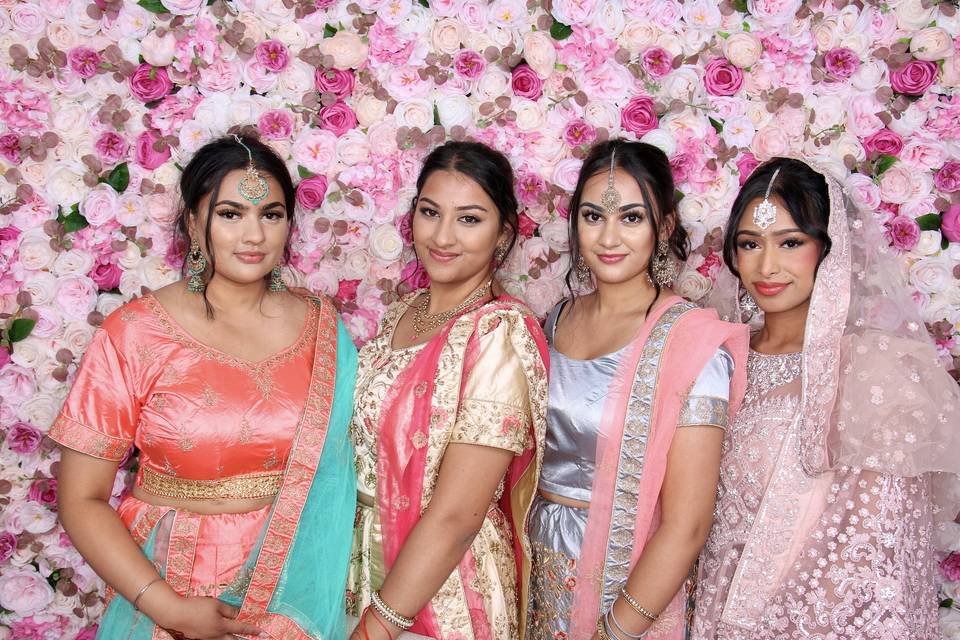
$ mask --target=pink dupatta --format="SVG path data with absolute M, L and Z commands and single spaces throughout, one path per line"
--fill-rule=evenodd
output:
M 520 313 L 531 340 L 514 345 L 523 362 L 531 400 L 531 438 L 535 446 L 514 458 L 506 475 L 507 488 L 499 505 L 511 523 L 519 576 L 530 552 L 524 529 L 541 464 L 545 426 L 547 343 L 537 320 L 523 304 L 509 297 L 501 297 L 449 322 L 420 352 L 399 376 L 385 399 L 380 415 L 378 446 L 378 505 L 383 534 L 383 552 L 386 571 L 391 569 L 404 543 L 428 505 L 424 495 L 425 474 L 431 433 L 446 432 L 456 420 L 462 392 L 462 385 L 478 355 L 480 334 L 498 320 L 494 316 L 503 313 Z M 470 611 L 474 637 L 478 640 L 492 637 L 483 597 L 471 588 L 475 562 L 469 550 L 459 564 L 464 597 Z M 412 632 L 439 638 L 441 629 L 431 602 L 418 615 Z
M 578 570 L 569 632 L 571 640 L 589 640 L 595 632 L 598 615 L 611 604 L 660 522 L 659 496 L 665 474 L 667 457 L 682 406 L 700 371 L 720 346 L 727 348 L 735 363 L 728 410 L 732 417 L 741 402 L 746 384 L 746 363 L 749 341 L 747 327 L 720 321 L 715 311 L 700 309 L 675 296 L 651 312 L 622 359 L 605 406 L 597 442 L 596 473 Z M 684 637 L 684 590 L 680 590 L 651 629 L 650 636 L 680 640 Z

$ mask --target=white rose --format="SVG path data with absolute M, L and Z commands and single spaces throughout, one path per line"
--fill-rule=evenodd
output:
M 466 96 L 460 95 L 446 95 L 437 98 L 436 104 L 439 115 L 440 123 L 448 130 L 455 126 L 468 127 L 474 120 L 474 114 L 472 102 Z
M 584 120 L 596 128 L 605 128 L 612 134 L 618 132 L 620 128 L 620 111 L 614 103 L 598 100 L 594 100 L 587 103 L 584 109 L 583 114 Z
M 165 259 L 161 256 L 153 255 L 149 255 L 138 263 L 137 268 L 139 278 L 143 285 L 154 291 L 179 279 L 179 273 L 167 265 Z
M 53 271 L 56 275 L 79 274 L 86 274 L 91 270 L 94 264 L 94 259 L 92 255 L 86 252 L 76 249 L 71 249 L 59 254 L 53 265 Z
M 661 150 L 670 158 L 675 153 L 677 144 L 676 139 L 672 133 L 664 129 L 655 129 L 648 132 L 641 137 L 642 142 L 655 146 Z
M 38 381 L 38 390 L 56 395 L 61 392 L 64 385 L 53 377 L 53 372 L 62 365 L 51 356 L 41 361 L 37 366 L 35 370 Z M 55 340 L 56 349 L 60 348 L 59 342 Z
M 11 361 L 23 367 L 30 369 L 35 369 L 41 361 L 50 355 L 47 340 L 39 336 L 31 335 L 24 339 L 13 344 L 13 349 L 11 355 Z
M 371 263 L 370 256 L 366 251 L 358 249 L 350 252 L 346 256 L 341 272 L 344 279 L 363 279 L 369 271 Z
M 701 222 L 710 208 L 705 199 L 695 194 L 687 194 L 680 201 L 677 208 L 681 220 L 685 226 L 694 222 Z
M 745 108 L 745 114 L 753 124 L 756 129 L 760 129 L 772 120 L 773 116 L 766 108 L 766 105 L 757 101 L 750 101 Z
M 731 147 L 748 148 L 757 130 L 748 116 L 735 116 L 727 119 L 724 123 L 721 138 Z
M 866 159 L 866 153 L 857 137 L 847 133 L 843 133 L 840 137 L 831 142 L 831 151 L 836 157 L 843 158 L 849 155 L 853 156 L 858 162 Z
M 568 158 L 557 163 L 552 176 L 552 182 L 558 186 L 569 192 L 573 191 L 576 185 L 577 180 L 582 161 L 574 158 Z
M 336 148 L 337 152 L 337 156 L 344 165 L 351 166 L 366 162 L 369 157 L 370 149 L 370 145 L 366 135 L 357 130 L 351 130 L 338 139 Z
M 279 95 L 286 96 L 301 96 L 314 88 L 314 70 L 311 66 L 299 59 L 292 59 L 287 67 L 279 74 L 277 86 L 276 90 Z
M 599 9 L 593 18 L 592 23 L 594 27 L 598 28 L 609 38 L 615 39 L 624 31 L 626 24 L 626 20 L 619 3 L 601 3 Z
M 383 120 L 386 115 L 386 103 L 378 99 L 372 95 L 365 95 L 356 102 L 356 113 L 360 127 L 369 127 Z
M 913 250 L 914 252 L 924 256 L 930 256 L 939 253 L 941 245 L 942 237 L 940 232 L 935 230 L 927 230 L 921 232 L 919 242 Z
M 40 229 L 32 229 L 20 235 L 19 248 L 19 260 L 22 267 L 28 270 L 41 270 L 48 267 L 56 257 L 56 252 L 50 247 L 50 238 Z
M 443 18 L 434 24 L 430 34 L 431 41 L 435 50 L 452 55 L 456 53 L 460 50 L 462 40 L 464 35 L 465 27 L 460 21 L 449 18 Z
M 104 293 L 99 296 L 97 303 L 96 310 L 106 317 L 125 303 L 125 299 L 122 295 L 110 293 Z
M 31 294 L 32 304 L 36 306 L 48 304 L 52 299 L 56 283 L 56 279 L 54 275 L 46 271 L 39 271 L 30 275 L 23 285 L 23 289 Z M 21 244 L 21 262 L 23 258 L 23 248 Z M 46 245 L 49 247 L 49 240 Z
M 631 21 L 626 24 L 619 38 L 620 43 L 632 54 L 639 54 L 656 43 L 660 29 L 645 21 Z
M 938 6 L 932 3 L 928 8 L 924 8 L 923 4 L 923 0 L 906 0 L 896 6 L 894 10 L 897 18 L 897 23 L 900 29 L 909 32 L 918 31 L 928 25 L 934 19 L 934 14 L 938 12 Z
M 376 227 L 372 230 L 368 239 L 370 251 L 375 257 L 386 262 L 394 261 L 400 258 L 404 245 L 403 240 L 395 226 L 389 224 L 385 224 Z
M 50 393 L 41 392 L 35 394 L 20 405 L 17 412 L 20 419 L 33 425 L 45 433 L 53 424 L 62 402 Z
M 153 171 L 153 178 L 156 183 L 164 185 L 168 187 L 172 187 L 178 183 L 181 173 L 180 169 L 178 169 L 175 162 L 171 159 Z
M 689 65 L 686 65 L 678 69 L 665 78 L 662 87 L 663 92 L 672 99 L 678 99 L 690 102 L 697 102 L 703 99 L 704 90 L 702 81 L 694 68 Z
M 530 31 L 525 34 L 523 42 L 524 57 L 527 63 L 536 73 L 545 78 L 552 74 L 556 62 L 557 54 L 553 40 L 545 31 Z
M 694 302 L 703 298 L 712 289 L 712 283 L 709 278 L 704 276 L 695 270 L 684 270 L 674 285 L 674 289 L 677 294 Z
M 274 37 L 293 51 L 298 51 L 306 46 L 308 39 L 306 34 L 302 27 L 295 21 L 290 21 L 279 26 L 274 32 Z
M 63 328 L 63 322 L 62 315 L 56 307 L 48 305 L 37 305 L 35 303 L 32 307 L 33 312 L 37 315 L 36 323 L 29 337 L 46 338 L 51 338 L 55 337 L 61 333 Z
M 423 131 L 427 131 L 433 127 L 433 106 L 432 102 L 426 99 L 422 99 L 412 98 L 398 103 L 393 114 L 398 126 L 405 126 L 413 128 L 417 128 Z
M 141 249 L 134 243 L 128 242 L 123 252 L 118 259 L 118 263 L 121 268 L 128 271 L 134 269 L 139 264 L 142 259 Z
M 54 205 L 60 204 L 67 207 L 80 201 L 82 194 L 86 191 L 81 174 L 74 171 L 67 167 L 63 166 L 53 172 L 47 181 L 44 189 L 49 199 L 49 204 Z
M 139 274 L 135 269 L 131 271 L 124 271 L 121 275 L 120 282 L 118 287 L 124 297 L 129 298 L 135 295 L 141 295 L 141 282 Z
M 536 131 L 543 127 L 545 123 L 545 117 L 543 111 L 537 102 L 522 98 L 516 98 L 513 104 L 513 109 L 517 115 L 516 124 L 517 128 L 523 131 Z
M 672 33 L 662 32 L 658 37 L 655 44 L 669 52 L 674 57 L 685 53 L 683 40 L 677 35 Z
M 72 321 L 66 324 L 62 340 L 63 347 L 69 350 L 77 357 L 84 352 L 92 339 L 94 332 L 94 328 L 86 322 Z
M 933 294 L 947 289 L 951 284 L 953 278 L 952 273 L 952 264 L 941 256 L 919 258 L 909 269 L 909 281 L 922 293 Z
M 510 76 L 496 68 L 488 67 L 483 74 L 477 81 L 477 98 L 482 101 L 493 101 L 498 97 L 507 93 L 510 86 L 511 80 Z

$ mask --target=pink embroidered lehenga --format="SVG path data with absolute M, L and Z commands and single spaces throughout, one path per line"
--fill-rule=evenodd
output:
M 833 247 L 819 268 L 808 314 L 803 352 L 775 356 L 751 352 L 748 362 L 748 386 L 743 405 L 727 431 L 715 523 L 700 560 L 693 638 L 698 640 L 881 639 L 933 640 L 939 638 L 933 545 L 936 509 L 929 471 L 959 471 L 957 439 L 960 430 L 958 390 L 939 362 L 894 261 L 871 215 L 860 213 L 846 201 L 838 184 L 827 175 L 831 205 L 829 232 Z M 734 276 L 725 274 L 713 299 L 722 315 L 739 314 Z M 957 505 L 945 505 L 942 514 L 952 519 Z

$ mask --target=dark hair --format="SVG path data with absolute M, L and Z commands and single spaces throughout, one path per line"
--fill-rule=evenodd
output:
M 250 135 L 240 134 L 241 145 L 233 135 L 224 136 L 206 144 L 199 149 L 184 168 L 179 181 L 180 203 L 175 225 L 175 240 L 189 248 L 189 226 L 191 218 L 200 214 L 199 203 L 205 196 L 210 195 L 204 232 L 204 244 L 208 250 L 207 258 L 210 272 L 215 268 L 216 258 L 212 251 L 210 233 L 214 207 L 219 198 L 219 192 L 224 177 L 232 171 L 246 169 L 252 156 L 254 168 L 275 178 L 281 185 L 287 218 L 290 223 L 292 232 L 295 207 L 295 189 L 289 172 L 284 162 L 270 147 Z M 186 274 L 189 249 L 187 249 L 181 269 L 182 273 Z M 284 252 L 285 261 L 289 259 L 290 232 Z M 208 313 L 212 318 L 212 310 L 204 292 L 204 298 Z
M 514 189 L 514 175 L 509 160 L 500 152 L 482 143 L 471 141 L 449 141 L 428 153 L 416 182 L 416 194 L 413 199 L 408 217 L 408 223 L 412 233 L 412 224 L 418 199 L 426 181 L 435 172 L 441 170 L 453 171 L 463 174 L 479 185 L 496 206 L 499 217 L 500 231 L 508 227 L 511 232 L 505 258 L 516 244 L 519 228 L 518 204 Z
M 650 214 L 649 218 L 655 239 L 660 238 L 660 228 L 671 216 L 675 219 L 673 229 L 668 241 L 669 251 L 681 262 L 686 261 L 689 249 L 688 235 L 680 222 L 676 212 L 676 199 L 674 182 L 667 156 L 658 148 L 650 144 L 619 139 L 612 139 L 593 146 L 582 165 L 576 186 L 570 200 L 568 227 L 571 263 L 566 275 L 567 288 L 573 293 L 572 279 L 580 256 L 578 227 L 579 209 L 585 184 L 591 177 L 609 171 L 611 155 L 615 152 L 614 165 L 627 173 L 636 180 L 642 195 L 643 203 Z M 661 288 L 653 274 L 653 258 L 652 254 L 647 267 L 647 272 L 659 296 Z
M 828 233 L 829 213 L 829 192 L 825 178 L 804 162 L 795 159 L 777 157 L 757 167 L 744 184 L 733 204 L 724 237 L 723 258 L 730 271 L 739 278 L 740 274 L 736 267 L 736 236 L 740 222 L 750 203 L 764 197 L 769 185 L 771 197 L 776 197 L 785 205 L 798 228 L 821 243 L 821 253 L 817 267 L 829 252 L 832 244 Z M 780 169 L 776 180 L 770 185 L 773 174 Z

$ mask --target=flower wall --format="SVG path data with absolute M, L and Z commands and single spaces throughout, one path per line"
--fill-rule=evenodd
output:
M 206 141 L 244 126 L 255 130 L 278 150 L 298 180 L 298 231 L 287 279 L 338 298 L 355 339 L 369 339 L 400 281 L 421 283 L 403 225 L 420 159 L 444 138 L 474 138 L 508 154 L 518 177 L 522 238 L 505 267 L 506 286 L 543 315 L 563 294 L 567 260 L 565 203 L 588 145 L 613 135 L 642 139 L 668 153 L 683 197 L 678 208 L 696 249 L 677 286 L 690 299 L 703 298 L 719 265 L 719 232 L 739 185 L 759 161 L 785 154 L 814 158 L 842 177 L 856 201 L 881 215 L 946 365 L 956 370 L 960 319 L 960 22 L 955 3 L 924 0 L 801 2 L 797 0 L 493 0 L 139 0 L 0 0 L 0 429 L 0 638 L 88 638 L 102 609 L 102 586 L 55 522 L 57 450 L 43 436 L 51 425 L 81 356 L 99 321 L 126 300 L 178 278 L 182 248 L 171 242 L 179 167 Z M 960 555 L 943 558 L 943 602 L 960 596 Z M 943 608 L 946 634 L 960 638 L 960 612 Z M 129 474 L 119 474 L 115 494 L 123 492 Z M 960 548 L 955 530 L 946 547 Z

